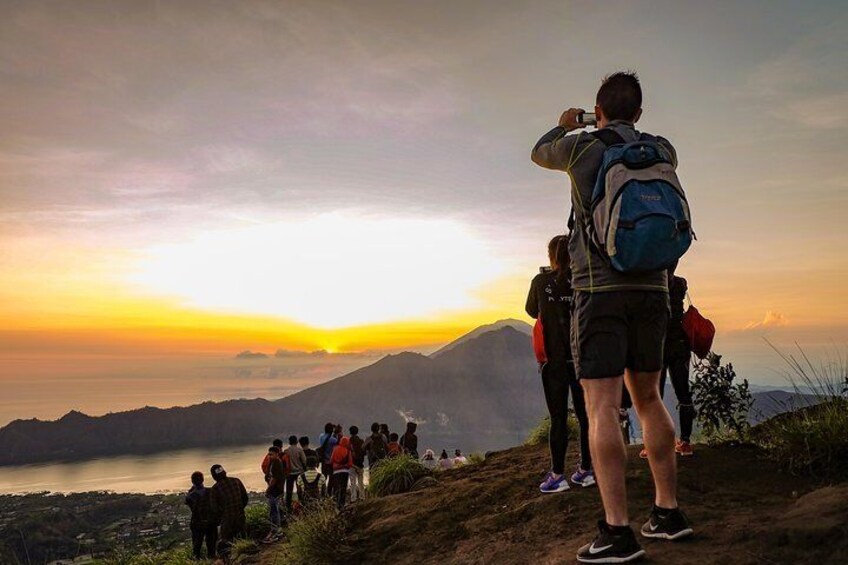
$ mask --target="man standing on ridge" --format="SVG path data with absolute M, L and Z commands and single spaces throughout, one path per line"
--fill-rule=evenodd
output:
M 228 476 L 222 465 L 216 464 L 211 467 L 211 474 L 216 483 L 210 490 L 210 503 L 212 510 L 220 520 L 220 530 L 219 555 L 228 560 L 232 542 L 237 538 L 244 537 L 246 520 L 245 509 L 248 503 L 248 495 L 243 483 L 237 478 Z
M 686 516 L 678 509 L 677 477 L 673 422 L 659 395 L 659 378 L 663 363 L 663 346 L 669 315 L 667 271 L 622 272 L 614 269 L 610 261 L 590 240 L 587 228 L 592 225 L 591 206 L 594 188 L 608 146 L 639 141 L 641 136 L 634 126 L 642 114 L 642 91 L 636 73 L 619 72 L 605 78 L 596 96 L 597 133 L 566 134 L 586 127 L 583 108 L 570 108 L 561 115 L 558 125 L 540 139 L 532 151 L 532 161 L 542 167 L 567 172 L 571 180 L 571 199 L 574 222 L 569 244 L 572 273 L 572 286 L 575 292 L 571 333 L 571 344 L 577 375 L 585 392 L 590 426 L 590 448 L 605 513 L 596 538 L 578 551 L 577 560 L 586 563 L 625 563 L 645 556 L 629 524 L 625 483 L 627 455 L 619 425 L 619 413 L 623 383 L 627 386 L 643 426 L 646 446 L 656 491 L 653 509 L 641 532 L 644 537 L 674 540 L 691 535 L 693 531 Z M 677 160 L 673 147 L 666 139 L 653 138 L 662 158 L 676 166 Z

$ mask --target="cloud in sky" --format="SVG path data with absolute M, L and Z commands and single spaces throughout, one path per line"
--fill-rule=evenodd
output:
M 785 327 L 789 325 L 789 320 L 781 312 L 770 310 L 765 313 L 764 318 L 758 322 L 749 322 L 745 329 L 747 330 L 756 329 L 760 329 L 780 327 Z
M 327 2 L 149 3 L 126 0 L 104 4 L 5 3 L 0 11 L 0 100 L 0 246 L 13 251 L 0 258 L 0 294 L 15 286 L 14 303 L 20 303 L 18 278 L 29 239 L 37 235 L 60 258 L 66 246 L 114 247 L 118 256 L 147 259 L 165 246 L 187 247 L 208 233 L 284 223 L 352 208 L 375 219 L 449 220 L 484 241 L 517 281 L 530 276 L 544 258 L 544 243 L 564 226 L 568 211 L 567 178 L 532 167 L 528 150 L 566 106 L 590 104 L 603 74 L 621 68 L 637 68 L 645 85 L 644 129 L 665 134 L 679 147 L 682 179 L 691 197 L 699 243 L 682 265 L 694 287 L 715 289 L 698 297 L 716 303 L 727 299 L 725 325 L 741 328 L 782 296 L 774 280 L 785 257 L 802 257 L 808 300 L 817 300 L 830 279 L 848 275 L 848 234 L 819 227 L 841 221 L 848 193 L 840 149 L 846 145 L 845 10 L 839 3 L 787 4 L 771 9 L 731 2 L 705 5 L 657 2 L 650 13 L 634 4 L 547 2 L 510 6 L 484 2 L 370 3 Z M 167 291 L 193 304 L 214 306 L 222 300 L 203 302 L 181 285 L 152 285 L 142 291 Z M 795 322 L 817 308 L 798 305 L 781 309 Z M 828 323 L 848 323 L 844 309 L 827 308 Z M 760 303 L 743 296 L 744 288 L 770 288 Z M 246 275 L 210 273 L 219 283 Z M 394 312 L 420 316 L 429 312 L 396 308 Z M 590 49 L 602 31 L 605 49 Z M 59 267 L 38 277 L 63 277 Z M 502 296 L 524 294 L 523 283 Z M 509 308 L 520 314 L 521 303 L 510 298 Z M 260 279 L 257 263 L 243 268 Z M 750 274 L 751 257 L 757 257 L 756 273 Z M 791 159 L 775 147 L 791 147 Z M 742 275 L 748 285 L 732 284 Z

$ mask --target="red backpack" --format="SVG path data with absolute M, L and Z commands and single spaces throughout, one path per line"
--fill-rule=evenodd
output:
M 694 305 L 690 305 L 688 309 L 685 313 L 682 320 L 682 328 L 688 339 L 692 351 L 701 359 L 705 358 L 710 352 L 716 332 L 714 324 L 703 316 Z
M 548 359 L 546 353 L 544 339 L 544 332 L 540 313 L 538 318 L 537 318 L 533 328 L 532 339 L 533 350 L 537 361 L 540 365 L 546 363 Z

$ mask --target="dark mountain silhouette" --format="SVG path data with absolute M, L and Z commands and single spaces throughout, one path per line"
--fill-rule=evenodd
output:
M 528 335 L 532 335 L 532 326 L 523 321 L 515 319 L 503 319 L 490 324 L 484 325 L 479 327 L 449 343 L 430 355 L 431 357 L 435 357 L 452 349 L 458 345 L 479 336 L 484 333 L 500 329 L 504 327 L 511 327 L 519 331 Z
M 93 418 L 73 411 L 57 421 L 17 420 L 0 429 L 0 466 L 45 461 L 218 445 L 254 443 L 293 433 L 315 436 L 327 421 L 358 425 L 365 432 L 372 421 L 386 422 L 399 433 L 408 419 L 419 421 L 419 436 L 470 449 L 486 449 L 513 444 L 523 438 L 545 410 L 527 334 L 508 326 L 476 336 L 437 356 L 429 357 L 414 353 L 391 354 L 369 366 L 279 400 L 238 400 L 164 409 L 150 407 Z
M 148 407 L 94 418 L 73 410 L 57 421 L 17 420 L 0 429 L 0 466 L 55 460 L 69 460 L 130 453 L 145 453 L 184 448 L 257 443 L 293 434 L 315 437 L 327 421 L 359 426 L 364 436 L 373 420 L 388 424 L 392 430 L 402 432 L 407 420 L 418 421 L 422 446 L 460 447 L 468 451 L 499 449 L 520 443 L 546 412 L 529 336 L 508 323 L 498 329 L 460 338 L 448 349 L 429 356 L 409 352 L 384 357 L 371 365 L 276 401 L 260 399 L 208 402 L 193 406 L 164 409 Z M 755 393 L 754 420 L 758 421 L 794 406 L 810 404 L 810 398 L 797 398 L 792 393 Z M 672 410 L 675 403 L 669 385 L 666 400 Z

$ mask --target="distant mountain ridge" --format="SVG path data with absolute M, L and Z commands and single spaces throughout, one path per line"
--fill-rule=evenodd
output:
M 147 408 L 93 417 L 74 411 L 55 421 L 17 420 L 0 429 L 0 465 L 6 465 L 219 445 L 254 443 L 292 434 L 316 436 L 328 420 L 348 425 L 355 424 L 365 431 L 373 420 L 386 423 L 400 432 L 408 419 L 417 420 L 422 437 L 440 438 L 471 449 L 510 445 L 523 438 L 545 411 L 528 335 L 508 325 L 464 340 L 432 358 L 414 352 L 389 355 L 371 365 L 273 402 L 261 399 L 228 401 L 165 409 Z
M 503 320 L 497 329 L 470 332 L 430 356 L 408 352 L 385 356 L 373 364 L 276 401 L 260 399 L 207 402 L 192 406 L 163 409 L 149 407 L 95 417 L 72 411 L 56 421 L 17 420 L 0 429 L 0 465 L 13 465 L 55 460 L 74 460 L 100 456 L 162 451 L 197 447 L 252 444 L 292 434 L 309 435 L 314 442 L 327 421 L 359 426 L 364 433 L 372 422 L 388 423 L 392 430 L 402 432 L 406 421 L 417 421 L 423 444 L 461 447 L 467 450 L 491 450 L 505 448 L 521 442 L 546 412 L 542 389 L 528 334 L 521 324 L 517 330 L 511 320 Z M 755 393 L 751 420 L 757 422 L 796 406 L 811 404 L 815 398 L 781 391 Z M 673 414 L 676 402 L 669 386 L 665 401 Z

